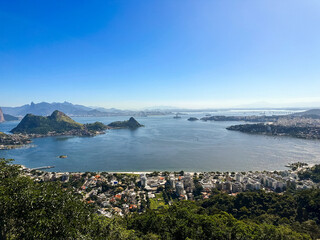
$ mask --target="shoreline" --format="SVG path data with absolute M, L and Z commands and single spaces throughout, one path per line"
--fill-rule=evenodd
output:
M 158 172 L 161 173 L 165 172 L 174 173 L 178 173 L 182 171 L 187 174 L 194 175 L 195 173 L 198 174 L 209 173 L 220 172 L 221 174 L 230 173 L 230 175 L 233 171 L 235 173 L 240 172 L 264 172 L 264 171 L 268 172 L 272 172 L 276 171 L 277 172 L 281 172 L 291 170 L 291 168 L 289 167 L 285 167 L 285 169 L 265 170 L 256 170 L 236 171 L 232 170 L 232 171 L 217 171 L 219 170 L 213 171 L 183 171 L 184 170 L 176 171 L 167 171 L 169 170 L 161 171 L 156 171 L 158 170 L 150 171 L 47 171 L 46 169 L 38 170 L 37 171 L 49 172 L 60 173 L 71 173 L 75 174 L 78 173 L 82 174 L 87 172 L 92 173 L 101 173 L 105 172 L 109 174 L 132 174 L 137 175 L 146 174 L 150 174 L 154 172 Z M 16 165 L 20 165 L 23 169 L 32 170 L 36 170 L 36 168 L 41 168 L 41 165 L 40 167 L 30 168 L 20 164 L 13 164 Z M 306 168 L 310 168 L 317 164 L 315 163 L 307 163 Z M 49 169 L 53 169 L 54 167 L 53 168 L 49 168 Z

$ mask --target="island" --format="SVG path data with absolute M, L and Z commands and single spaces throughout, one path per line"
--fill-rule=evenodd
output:
M 190 117 L 189 119 L 188 117 L 188 121 L 195 121 L 200 120 L 198 118 L 194 117 Z
M 145 126 L 143 125 L 142 125 L 132 117 L 130 117 L 130 119 L 126 121 L 116 121 L 109 124 L 108 123 L 108 127 L 115 129 L 121 129 L 123 128 L 134 129 Z
M 0 150 L 4 150 L 18 148 L 25 146 L 27 144 L 31 143 L 30 137 L 29 139 L 28 136 L 26 136 L 18 134 L 6 134 L 2 132 L 0 132 Z
M 62 112 L 55 110 L 51 115 L 46 117 L 42 116 L 38 116 L 31 114 L 27 114 L 21 121 L 18 126 L 11 130 L 11 133 L 16 134 L 23 134 L 30 137 L 35 137 L 54 136 L 63 135 L 86 136 L 94 136 L 98 134 L 103 134 L 108 127 L 102 123 L 98 122 L 87 124 L 82 124 L 75 121 Z

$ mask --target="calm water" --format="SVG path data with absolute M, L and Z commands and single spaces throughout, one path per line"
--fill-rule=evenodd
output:
M 288 162 L 301 161 L 312 163 L 320 163 L 320 141 L 296 139 L 285 137 L 276 137 L 252 135 L 227 130 L 224 128 L 238 122 L 204 122 L 200 121 L 192 122 L 186 120 L 191 116 L 201 117 L 205 115 L 197 113 L 184 116 L 180 119 L 175 119 L 171 116 L 161 116 L 141 118 L 136 119 L 146 127 L 135 130 L 110 130 L 106 134 L 93 137 L 55 137 L 41 138 L 32 140 L 35 147 L 0 151 L 0 157 L 13 158 L 15 162 L 30 167 L 36 167 L 48 165 L 55 165 L 54 171 L 151 171 L 155 170 L 216 171 L 268 170 L 283 169 Z M 115 120 L 125 120 L 129 117 L 112 117 L 108 118 L 73 118 L 77 121 L 84 123 L 89 122 L 100 121 L 107 124 Z M 0 131 L 7 132 L 18 124 L 18 122 L 7 122 L 0 124 Z M 57 155 L 68 155 L 68 159 L 58 159 Z M 249 114 L 242 112 L 233 112 L 229 115 L 242 114 Z

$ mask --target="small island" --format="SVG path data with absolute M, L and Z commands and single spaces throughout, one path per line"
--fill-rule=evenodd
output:
M 108 123 L 108 127 L 115 129 L 121 129 L 123 128 L 134 129 L 145 126 L 143 125 L 142 125 L 132 117 L 130 117 L 130 119 L 126 121 L 116 121 L 109 124 Z
M 188 121 L 195 121 L 200 120 L 198 118 L 194 117 L 190 117 L 189 119 L 188 117 Z

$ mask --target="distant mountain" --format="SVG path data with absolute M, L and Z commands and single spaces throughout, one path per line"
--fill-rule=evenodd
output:
M 15 121 L 19 120 L 19 118 L 8 114 L 3 114 L 5 121 Z
M 20 119 L 18 118 L 8 114 L 4 114 L 1 108 L 0 109 L 0 123 L 6 121 L 15 121 Z
M 295 116 L 299 116 L 308 117 L 306 116 L 311 117 L 318 117 L 316 118 L 320 117 L 320 109 L 312 109 L 302 112 L 294 113 L 290 115 Z
M 4 113 L 12 115 L 15 116 L 24 116 L 27 114 L 32 114 L 37 115 L 46 116 L 50 115 L 53 111 L 58 110 L 64 112 L 69 115 L 86 115 L 87 112 L 93 110 L 91 108 L 80 105 L 75 105 L 71 103 L 66 102 L 60 103 L 51 103 L 43 102 L 35 104 L 36 103 L 31 102 L 31 104 L 24 105 L 19 107 L 2 107 Z
M 55 110 L 51 115 L 46 117 L 42 116 L 38 116 L 31 114 L 27 114 L 21 121 L 16 128 L 11 130 L 12 133 L 33 134 L 48 135 L 49 133 L 55 135 L 63 135 L 65 134 L 85 136 L 89 135 L 93 135 L 97 134 L 97 132 L 105 130 L 109 127 L 99 122 L 94 123 L 90 124 L 81 124 L 75 121 L 68 116 L 62 112 Z
M 3 113 L 1 107 L 0 110 L 0 123 L 5 121 Z
M 49 116 L 53 111 L 57 110 L 65 113 L 70 116 L 91 116 L 95 117 L 118 116 L 138 116 L 159 115 L 168 114 L 167 112 L 155 111 L 140 111 L 122 110 L 114 108 L 107 109 L 99 107 L 99 108 L 92 107 L 88 107 L 81 105 L 77 105 L 67 102 L 59 103 L 53 102 L 55 103 L 40 102 L 42 103 L 35 103 L 31 102 L 31 104 L 27 104 L 19 107 L 2 107 L 4 113 L 12 115 L 18 117 L 22 117 L 28 114 L 32 114 L 42 116 Z

